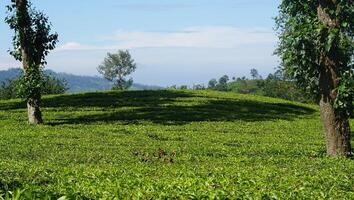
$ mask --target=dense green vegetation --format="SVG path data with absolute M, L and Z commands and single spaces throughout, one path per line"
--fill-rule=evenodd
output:
M 244 94 L 252 94 L 270 97 L 279 98 L 287 100 L 300 102 L 305 103 L 312 103 L 317 102 L 314 96 L 302 89 L 297 86 L 296 82 L 287 76 L 282 70 L 277 70 L 274 74 L 269 74 L 267 78 L 263 79 L 258 73 L 257 69 L 252 69 L 250 74 L 254 78 L 250 79 L 246 78 L 247 77 L 237 78 L 233 77 L 231 82 L 229 76 L 225 75 L 219 78 L 219 80 L 213 79 L 209 81 L 208 85 L 208 89 L 220 91 L 229 91 Z
M 210 91 L 172 91 L 134 91 L 76 94 L 74 95 L 44 96 L 43 105 L 45 125 L 31 126 L 26 123 L 25 104 L 18 100 L 0 101 L 0 196 L 18 196 L 29 199 L 50 197 L 57 198 L 61 197 L 91 199 L 110 199 L 114 197 L 130 199 L 173 198 L 209 198 L 299 199 L 354 199 L 354 160 L 327 157 L 317 106 L 258 96 Z M 12 191 L 12 195 L 6 191 Z
M 298 88 L 294 82 L 283 80 L 279 80 L 271 78 L 266 79 L 248 80 L 241 79 L 228 83 L 228 90 L 234 92 L 245 94 L 253 94 L 270 97 L 279 98 L 287 100 L 302 102 L 311 102 L 313 103 L 317 101 L 309 94 Z

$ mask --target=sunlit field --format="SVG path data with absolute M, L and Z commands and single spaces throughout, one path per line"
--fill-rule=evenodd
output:
M 138 91 L 91 93 L 43 97 L 44 125 L 32 126 L 27 124 L 26 105 L 19 100 L 0 101 L 0 198 L 26 199 L 67 197 L 69 199 L 169 199 L 304 199 L 354 199 L 354 160 L 330 158 L 326 156 L 324 140 L 317 106 L 290 102 L 282 100 L 256 96 L 207 91 Z M 354 120 L 350 120 L 353 128 Z

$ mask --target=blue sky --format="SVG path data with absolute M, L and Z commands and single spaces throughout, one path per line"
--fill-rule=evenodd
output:
M 218 77 L 224 74 L 231 76 L 248 76 L 250 68 L 257 68 L 261 74 L 265 75 L 273 71 L 278 64 L 278 58 L 272 55 L 277 43 L 277 39 L 273 30 L 274 22 L 272 18 L 277 15 L 277 6 L 281 0 L 83 0 L 32 0 L 33 4 L 48 15 L 55 31 L 59 34 L 60 42 L 57 49 L 49 55 L 47 68 L 60 72 L 66 72 L 81 75 L 98 75 L 96 68 L 101 62 L 107 52 L 114 52 L 120 49 L 129 49 L 138 64 L 138 70 L 132 75 L 136 82 L 163 86 L 172 85 L 207 83 L 211 78 Z M 20 65 L 8 55 L 7 50 L 11 47 L 11 31 L 1 19 L 0 24 L 0 70 Z M 0 5 L 0 18 L 5 19 L 5 6 L 11 0 L 1 0 Z

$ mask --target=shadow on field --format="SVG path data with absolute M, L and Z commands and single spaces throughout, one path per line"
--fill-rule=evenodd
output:
M 18 102 L 20 101 L 14 101 L 12 102 L 4 102 L 6 103 L 2 102 L 0 104 L 0 110 L 4 110 L 5 111 L 9 110 L 22 109 L 26 108 L 26 103 L 24 101 Z
M 117 122 L 129 124 L 139 123 L 143 121 L 148 121 L 161 124 L 185 124 L 190 122 L 211 121 L 233 121 L 237 120 L 248 121 L 265 121 L 281 119 L 287 120 L 291 120 L 300 116 L 312 114 L 315 110 L 305 107 L 283 103 L 267 103 L 256 101 L 211 97 L 205 97 L 179 91 L 129 91 L 125 92 L 91 93 L 70 95 L 58 96 L 44 99 L 43 108 L 55 108 L 56 111 L 64 111 L 69 110 L 75 112 L 74 115 L 64 116 L 60 118 L 56 117 L 48 123 L 48 125 L 77 124 L 86 124 L 103 122 L 108 123 L 113 123 Z
M 114 108 L 125 107 L 148 106 L 157 106 L 164 103 L 170 103 L 176 100 L 176 98 L 183 98 L 194 97 L 187 93 L 182 92 L 164 91 L 125 91 L 121 92 L 115 92 L 93 93 L 74 94 L 49 97 L 42 98 L 42 108 L 59 108 L 64 110 L 68 107 L 82 108 L 89 107 Z M 6 110 L 25 109 L 27 104 L 23 101 L 15 101 L 13 102 L 0 103 L 0 110 Z

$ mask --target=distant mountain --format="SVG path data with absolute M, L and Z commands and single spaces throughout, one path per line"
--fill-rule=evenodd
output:
M 69 89 L 68 92 L 72 93 L 79 92 L 97 91 L 110 90 L 112 87 L 113 83 L 104 79 L 99 77 L 85 76 L 81 76 L 65 73 L 58 73 L 51 70 L 45 70 L 45 73 L 50 74 L 57 78 L 63 79 L 67 81 Z M 18 68 L 14 69 L 12 69 L 1 71 L 0 72 L 0 82 L 17 77 L 18 76 L 22 73 L 22 70 Z M 134 90 L 154 90 L 163 89 L 162 87 L 156 86 L 143 85 L 143 84 L 134 83 L 131 89 Z
M 0 82 L 2 82 L 8 79 L 12 79 L 18 76 L 22 71 L 22 70 L 18 68 L 14 68 L 12 69 L 1 71 L 0 69 Z

